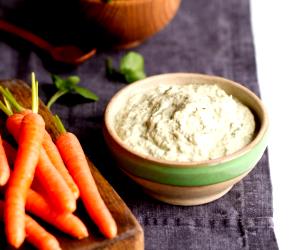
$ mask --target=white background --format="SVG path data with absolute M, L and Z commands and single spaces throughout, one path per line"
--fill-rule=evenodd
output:
M 252 0 L 251 4 L 252 18 L 252 23 L 256 52 L 256 56 L 258 71 L 258 77 L 263 101 L 267 107 L 270 118 L 271 134 L 269 141 L 269 149 L 271 176 L 273 187 L 274 221 L 275 232 L 281 250 L 287 250 L 300 249 L 300 162 L 300 81 L 299 77 L 300 73 L 300 0 Z

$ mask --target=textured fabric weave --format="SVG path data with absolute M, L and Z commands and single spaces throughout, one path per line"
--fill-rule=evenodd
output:
M 265 154 L 252 172 L 223 197 L 216 201 L 202 206 L 184 207 L 167 205 L 153 199 L 144 194 L 141 189 L 124 176 L 110 157 L 102 135 L 102 119 L 104 109 L 109 100 L 124 84 L 108 80 L 105 76 L 104 59 L 111 55 L 117 62 L 124 52 L 101 51 L 94 57 L 76 69 L 70 69 L 48 62 L 42 53 L 25 42 L 0 32 L 0 75 L 1 79 L 17 78 L 28 80 L 31 71 L 35 71 L 41 84 L 41 97 L 45 102 L 53 92 L 49 71 L 64 75 L 77 74 L 81 77 L 83 85 L 91 89 L 100 97 L 100 101 L 96 103 L 85 102 L 76 96 L 68 97 L 54 105 L 52 111 L 59 114 L 68 129 L 76 133 L 83 144 L 87 154 L 126 202 L 143 226 L 145 234 L 145 246 L 146 250 L 171 249 L 202 249 L 206 250 L 263 249 L 273 250 L 278 248 L 273 230 L 272 213 L 272 193 L 267 154 Z M 223 76 L 241 83 L 259 94 L 256 73 L 255 59 L 248 0 L 183 0 L 179 12 L 171 23 L 162 31 L 135 50 L 143 54 L 145 58 L 146 70 L 148 75 L 171 72 L 197 72 Z M 78 30 L 83 30 L 80 22 L 72 11 L 76 6 L 70 7 L 72 1 L 41 1 L 7 1 L 1 0 L 0 5 L 0 16 L 30 29 L 58 44 L 64 41 L 80 43 L 87 37 L 78 34 Z M 66 40 L 69 33 L 73 40 Z

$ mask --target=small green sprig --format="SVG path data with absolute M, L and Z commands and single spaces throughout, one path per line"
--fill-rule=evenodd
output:
M 144 79 L 146 76 L 144 68 L 144 59 L 142 55 L 136 52 L 128 52 L 127 54 L 122 57 L 120 63 L 119 70 L 113 67 L 113 63 L 111 58 L 106 59 L 106 73 L 109 77 L 116 78 L 121 78 L 120 75 L 127 83 L 131 83 L 138 80 Z
M 57 75 L 52 75 L 52 80 L 54 84 L 58 90 L 50 99 L 47 104 L 47 107 L 50 109 L 52 105 L 56 102 L 57 99 L 64 95 L 68 93 L 74 93 L 78 94 L 87 99 L 94 101 L 98 101 L 99 97 L 95 94 L 86 88 L 79 86 L 78 85 L 81 79 L 77 76 L 71 76 L 67 78 L 63 79 Z

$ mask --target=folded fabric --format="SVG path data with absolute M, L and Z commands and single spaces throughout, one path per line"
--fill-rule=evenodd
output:
M 205 205 L 188 207 L 173 206 L 156 201 L 142 192 L 141 188 L 134 184 L 120 172 L 115 163 L 110 157 L 102 135 L 101 117 L 108 101 L 124 84 L 108 80 L 105 75 L 104 61 L 110 55 L 117 61 L 125 52 L 102 51 L 72 72 L 67 68 L 44 62 L 39 51 L 30 52 L 29 44 L 21 43 L 17 46 L 7 42 L 7 38 L 4 34 L 0 42 L 0 59 L 1 78 L 17 77 L 25 80 L 33 69 L 41 82 L 41 99 L 47 100 L 50 94 L 45 82 L 50 82 L 49 72 L 62 72 L 67 75 L 78 74 L 81 78 L 84 86 L 94 91 L 101 99 L 96 103 L 82 103 L 78 105 L 66 105 L 59 102 L 52 107 L 52 111 L 59 114 L 64 121 L 66 127 L 78 135 L 85 149 L 86 153 L 127 203 L 137 217 L 145 231 L 145 250 L 180 249 L 227 250 L 242 249 L 266 249 L 271 250 L 278 249 L 273 229 L 272 214 L 272 194 L 267 153 L 262 158 L 252 172 L 223 197 L 216 201 Z M 177 15 L 165 29 L 134 50 L 139 52 L 144 56 L 146 73 L 150 75 L 172 72 L 196 72 L 223 76 L 243 84 L 259 95 L 259 90 L 256 74 L 255 58 L 248 0 L 183 0 Z M 80 26 L 80 19 L 69 19 L 60 17 L 61 9 L 57 9 L 55 13 L 47 10 L 48 5 L 43 3 L 34 8 L 35 14 L 28 12 L 15 10 L 31 4 L 23 0 L 0 1 L 1 17 L 11 14 L 15 21 L 30 20 L 27 25 L 47 36 L 46 29 L 55 39 L 54 33 L 59 38 L 77 30 Z M 43 23 L 44 18 L 56 24 L 63 20 L 61 27 L 51 28 Z M 77 41 L 84 40 L 86 36 L 77 34 Z M 48 19 L 50 12 L 53 18 Z M 34 21 L 29 18 L 40 18 Z M 63 27 L 66 32 L 60 32 Z M 69 29 L 65 28 L 69 24 Z

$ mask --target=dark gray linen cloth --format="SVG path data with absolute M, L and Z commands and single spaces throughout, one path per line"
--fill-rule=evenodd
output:
M 101 99 L 96 103 L 86 102 L 76 96 L 66 97 L 53 106 L 52 111 L 59 114 L 68 129 L 76 133 L 81 141 L 87 154 L 130 207 L 144 228 L 145 236 L 145 248 L 149 250 L 166 249 L 217 249 L 267 249 L 278 249 L 273 229 L 272 212 L 272 195 L 267 152 L 252 172 L 223 197 L 216 201 L 202 206 L 183 207 L 164 204 L 145 195 L 140 188 L 123 176 L 110 156 L 103 139 L 101 126 L 104 108 L 110 99 L 124 84 L 108 80 L 105 76 L 104 59 L 111 55 L 117 62 L 125 51 L 118 52 L 103 50 L 84 64 L 74 69 L 51 63 L 42 53 L 27 43 L 1 32 L 0 33 L 0 79 L 18 78 L 29 81 L 30 71 L 35 71 L 41 85 L 41 97 L 45 102 L 53 92 L 49 72 L 63 75 L 78 74 L 82 80 L 82 84 L 96 93 Z M 256 75 L 255 55 L 251 30 L 249 6 L 249 0 L 183 0 L 177 16 L 164 30 L 134 50 L 144 54 L 147 74 L 151 75 L 170 72 L 197 72 L 222 76 L 242 83 L 259 95 L 259 90 Z M 0 3 L 0 13 L 1 17 L 32 30 L 58 44 L 63 42 L 84 43 L 93 41 L 77 17 L 75 4 L 70 1 L 20 1 L 2 1 Z

